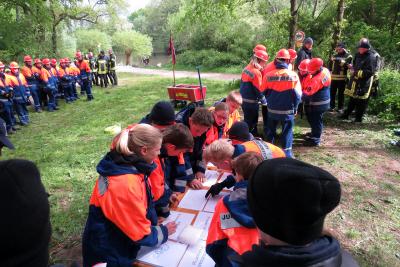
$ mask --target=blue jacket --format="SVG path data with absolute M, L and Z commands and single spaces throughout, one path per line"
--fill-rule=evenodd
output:
M 114 150 L 112 150 L 101 160 L 96 169 L 100 175 L 93 192 L 90 202 L 89 213 L 84 232 L 82 242 L 83 262 L 85 267 L 90 267 L 98 263 L 107 263 L 107 266 L 112 266 L 131 267 L 141 246 L 156 246 L 167 241 L 168 233 L 167 229 L 164 225 L 157 226 L 157 217 L 152 198 L 150 186 L 147 180 L 149 175 L 155 168 L 155 164 L 148 164 L 141 159 L 134 155 L 130 156 L 123 156 Z M 132 198 L 132 203 L 128 202 L 130 198 L 125 195 L 134 189 L 138 189 L 139 195 L 143 194 L 141 190 L 145 190 L 145 197 L 143 205 L 147 204 L 146 214 L 138 214 L 137 210 L 143 210 L 143 206 Z M 128 178 L 126 175 L 132 175 L 137 177 L 130 177 L 141 183 L 143 178 L 144 188 L 130 188 L 114 187 L 117 185 L 124 185 Z M 149 234 L 143 236 L 143 227 L 142 223 L 150 221 L 149 230 Z M 141 239 L 133 240 L 129 235 L 142 236 Z M 103 198 L 107 198 L 110 202 L 102 202 Z M 135 221 L 141 224 L 136 226 Z
M 277 120 L 293 120 L 301 99 L 301 84 L 298 75 L 293 71 L 287 69 L 288 65 L 285 63 L 275 63 L 276 68 L 266 74 L 262 87 L 266 96 L 268 107 L 268 116 Z
M 203 148 L 205 144 L 206 138 L 206 132 L 201 135 L 202 136 L 196 137 L 194 137 L 194 143 L 193 152 L 185 154 L 185 159 L 189 159 L 192 169 L 193 173 L 195 173 L 200 172 L 205 173 L 206 167 L 202 159 Z M 193 114 L 195 110 L 195 106 L 193 105 L 188 105 L 188 106 L 180 111 L 176 114 L 176 122 L 178 123 L 182 123 L 188 127 L 190 128 L 189 123 L 189 117 Z

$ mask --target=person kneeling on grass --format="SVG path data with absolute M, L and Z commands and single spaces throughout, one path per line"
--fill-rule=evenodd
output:
M 274 266 L 297 267 L 357 267 L 358 265 L 349 253 L 341 249 L 339 242 L 331 236 L 323 234 L 324 222 L 326 215 L 336 208 L 340 201 L 341 193 L 341 186 L 338 180 L 328 172 L 312 165 L 294 159 L 284 158 L 264 161 L 258 166 L 253 175 L 249 180 L 247 192 L 248 207 L 260 234 L 260 243 L 253 246 L 252 250 L 240 256 L 234 255 L 229 258 L 238 266 L 249 267 L 269 267 Z
M 280 148 L 272 144 L 263 141 L 259 139 L 256 139 L 236 145 L 232 145 L 229 141 L 225 139 L 221 139 L 214 142 L 212 144 L 205 148 L 203 155 L 205 160 L 212 163 L 219 169 L 228 171 L 232 173 L 232 160 L 242 154 L 246 152 L 254 152 L 262 156 L 263 159 L 270 159 L 274 158 L 285 157 L 284 151 Z M 212 185 L 208 191 L 205 196 L 206 197 L 211 194 L 213 196 L 218 195 L 225 187 L 229 188 L 235 185 L 236 181 L 232 175 L 229 175 L 223 182 Z
M 174 221 L 164 225 L 159 225 L 153 201 L 149 176 L 156 167 L 154 161 L 160 153 L 162 142 L 162 136 L 160 131 L 152 126 L 145 124 L 140 124 L 123 131 L 120 135 L 114 149 L 107 153 L 97 166 L 99 177 L 95 185 L 90 201 L 89 213 L 83 235 L 82 248 L 84 266 L 92 266 L 99 263 L 107 263 L 107 266 L 132 266 L 141 246 L 158 246 L 167 241 L 168 236 L 176 232 L 176 225 Z
M 215 208 L 215 211 L 208 231 L 206 251 L 209 256 L 214 260 L 217 266 L 222 267 L 238 266 L 227 257 L 231 255 L 241 255 L 245 252 L 250 251 L 253 245 L 258 244 L 259 236 L 254 222 L 248 208 L 247 199 L 247 193 L 248 178 L 252 176 L 254 171 L 263 160 L 262 156 L 254 152 L 248 152 L 239 156 L 232 161 L 232 166 L 236 173 L 234 191 L 229 195 L 219 200 Z

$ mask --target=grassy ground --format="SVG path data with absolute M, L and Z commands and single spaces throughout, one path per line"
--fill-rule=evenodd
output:
M 89 102 L 81 100 L 72 105 L 61 104 L 61 110 L 53 113 L 31 113 L 32 124 L 11 137 L 17 149 L 13 152 L 4 149 L 4 158 L 25 158 L 36 162 L 41 170 L 43 182 L 50 194 L 51 214 L 53 229 L 51 252 L 53 262 L 66 262 L 80 258 L 80 238 L 87 214 L 89 198 L 97 175 L 95 169 L 97 163 L 107 150 L 112 137 L 104 133 L 104 127 L 119 123 L 123 127 L 138 120 L 148 113 L 154 103 L 161 99 L 167 99 L 166 86 L 171 84 L 170 79 L 147 76 L 135 76 L 131 74 L 120 74 L 120 87 L 111 89 L 94 88 L 95 101 Z M 307 124 L 304 120 L 298 119 L 295 131 L 296 143 L 294 149 L 297 158 L 323 167 L 335 174 L 341 180 L 343 187 L 343 195 L 341 205 L 327 218 L 327 226 L 333 230 L 345 247 L 349 249 L 360 262 L 361 266 L 400 266 L 400 198 L 400 154 L 399 149 L 391 148 L 386 145 L 391 137 L 390 128 L 399 127 L 391 123 L 371 121 L 361 125 L 339 122 L 332 116 L 328 114 L 323 147 L 313 149 L 300 146 L 301 135 L 307 131 Z M 207 96 L 209 104 L 222 97 L 230 90 L 225 82 L 213 81 L 204 81 L 208 88 Z M 178 83 L 197 83 L 196 79 L 179 79 Z

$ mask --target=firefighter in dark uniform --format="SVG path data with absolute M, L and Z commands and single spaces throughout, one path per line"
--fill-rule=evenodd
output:
M 113 55 L 113 50 L 111 49 L 109 49 L 108 66 L 108 73 L 107 73 L 109 80 L 110 78 L 110 83 L 115 86 L 119 83 L 118 82 L 116 72 L 116 57 L 114 53 Z
M 96 59 L 93 55 L 93 52 L 89 52 L 88 55 L 89 65 L 92 71 L 91 80 L 92 84 L 95 84 L 97 86 L 99 85 L 98 80 L 98 68 L 97 64 Z
M 98 72 L 98 76 L 101 88 L 102 87 L 103 89 L 103 87 L 107 88 L 108 86 L 108 81 L 107 74 L 108 70 L 107 65 L 107 61 L 105 58 L 105 56 L 104 51 L 101 51 L 97 59 Z
M 344 119 L 348 119 L 353 110 L 355 110 L 355 122 L 361 122 L 364 114 L 367 108 L 368 102 L 371 94 L 371 90 L 376 67 L 376 58 L 370 50 L 371 46 L 367 38 L 362 38 L 359 43 L 358 47 L 358 51 L 355 55 L 353 60 L 353 64 L 350 71 L 351 75 L 349 82 L 345 90 L 346 95 L 350 96 L 348 107 L 340 118 Z
M 346 81 L 348 70 L 348 68 L 352 61 L 352 55 L 347 51 L 344 42 L 339 42 L 336 47 L 336 53 L 330 59 L 328 63 L 328 69 L 330 70 L 331 74 L 332 81 L 330 91 L 330 110 L 334 111 L 336 104 L 335 99 L 336 101 L 336 95 L 338 95 L 338 111 L 342 111 L 344 106 L 344 92 L 346 85 Z

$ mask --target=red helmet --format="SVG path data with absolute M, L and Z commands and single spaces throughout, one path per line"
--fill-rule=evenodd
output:
M 42 61 L 43 64 L 46 65 L 50 64 L 50 60 L 48 58 L 44 58 Z
M 0 61 L 0 68 L 5 68 L 5 67 L 4 63 Z
M 254 54 L 257 50 L 261 50 L 266 52 L 267 50 L 265 46 L 261 44 L 257 44 L 254 48 L 253 50 Z
M 50 64 L 56 65 L 57 64 L 57 60 L 53 58 L 53 60 L 52 58 L 50 62 L 52 63 Z
M 28 55 L 27 54 L 24 58 L 24 62 L 32 62 L 32 58 Z
M 82 53 L 79 51 L 77 51 L 75 55 L 75 58 L 78 59 L 82 57 Z
M 19 66 L 17 62 L 13 61 L 14 62 L 10 62 L 9 67 L 11 69 L 19 69 Z
M 64 58 L 65 63 L 70 63 L 71 62 L 69 58 L 67 57 L 68 58 Z
M 64 64 L 65 62 L 65 61 L 62 57 L 59 61 L 60 64 Z
M 310 59 L 306 59 L 302 60 L 298 68 L 301 72 L 302 71 L 307 72 L 307 66 L 309 65 L 310 61 Z
M 256 50 L 254 54 L 255 57 L 264 61 L 268 61 L 269 57 L 266 51 L 260 50 Z
M 42 61 L 38 58 L 37 57 L 34 61 L 34 64 L 42 64 Z
M 297 58 L 297 52 L 293 49 L 288 49 L 289 55 L 290 55 L 290 59 L 293 60 Z
M 277 52 L 276 57 L 278 59 L 284 59 L 288 60 L 290 59 L 290 55 L 288 50 L 286 49 L 281 49 Z
M 313 73 L 321 69 L 323 65 L 323 60 L 320 58 L 315 58 L 311 59 L 307 67 L 307 71 L 310 73 Z

